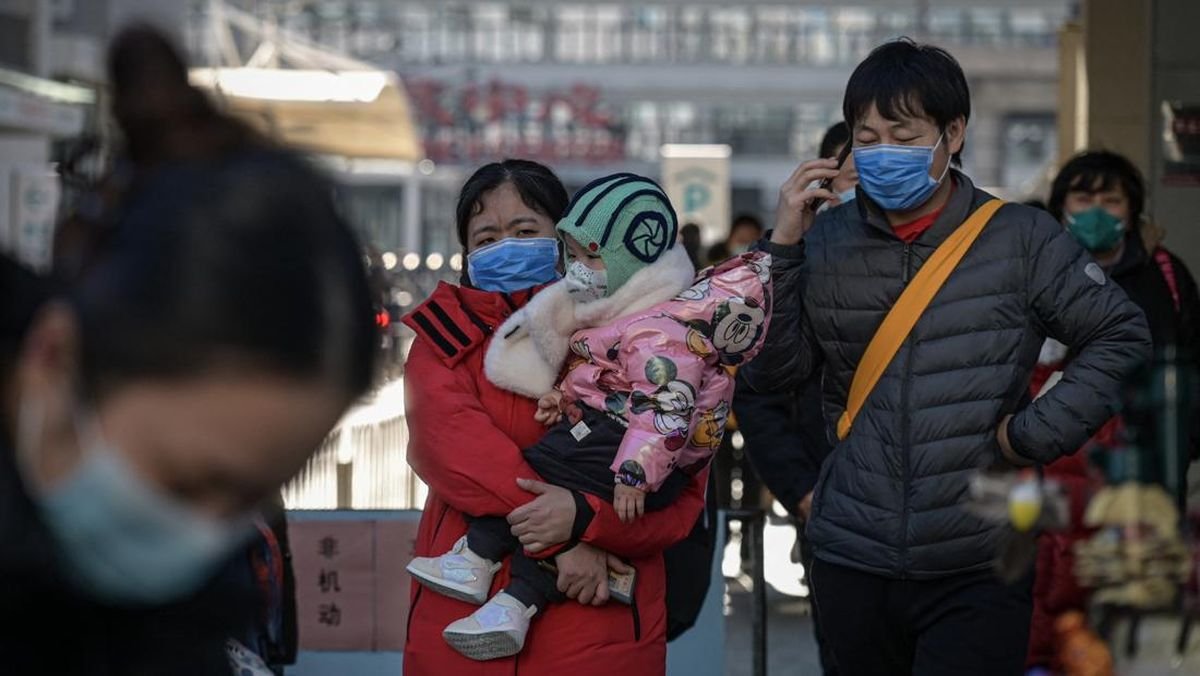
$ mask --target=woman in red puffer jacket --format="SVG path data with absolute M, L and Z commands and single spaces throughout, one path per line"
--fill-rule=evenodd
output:
M 608 502 L 537 482 L 518 485 L 517 479 L 538 479 L 522 458 L 521 449 L 538 441 L 545 429 L 533 419 L 537 402 L 494 387 L 484 376 L 483 359 L 495 328 L 530 299 L 540 286 L 554 279 L 559 255 L 548 243 L 567 203 L 566 191 L 549 170 L 533 162 L 511 160 L 482 168 L 466 183 L 458 205 L 458 232 L 468 256 L 464 286 L 443 284 L 403 321 L 417 333 L 405 370 L 410 465 L 431 488 L 414 549 L 417 556 L 437 555 L 449 550 L 467 531 L 466 515 L 505 515 L 533 500 L 522 512 L 542 542 L 549 532 L 563 545 L 554 557 L 561 588 L 578 601 L 551 605 L 518 656 L 478 663 L 457 654 L 441 637 L 446 625 L 473 612 L 471 605 L 413 586 L 404 668 L 409 675 L 570 674 L 574 676 L 656 676 L 666 672 L 666 613 L 662 551 L 687 536 L 702 510 L 706 472 L 695 478 L 671 507 L 645 515 L 632 525 L 622 524 Z M 630 562 L 637 572 L 634 604 L 597 604 L 596 593 L 604 594 L 606 561 L 611 554 Z M 494 580 L 492 594 L 504 587 L 509 578 L 507 561 Z

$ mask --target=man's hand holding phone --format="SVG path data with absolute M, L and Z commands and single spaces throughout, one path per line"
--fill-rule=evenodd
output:
M 838 202 L 836 194 L 831 190 L 832 180 L 838 175 L 841 162 L 837 158 L 811 160 L 801 164 L 783 185 L 776 214 L 776 224 L 771 236 L 772 243 L 787 245 L 797 245 L 812 226 L 816 216 L 816 208 L 824 201 Z

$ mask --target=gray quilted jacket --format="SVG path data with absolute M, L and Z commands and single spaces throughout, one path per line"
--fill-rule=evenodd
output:
M 1087 253 L 1048 214 L 1020 204 L 1006 204 L 996 214 L 922 316 L 860 412 L 851 431 L 822 466 L 807 532 L 817 557 L 828 562 L 894 578 L 931 578 L 986 568 L 995 554 L 1000 531 L 963 510 L 971 471 L 1003 462 L 994 432 L 1005 414 L 1016 414 L 1008 430 L 1017 453 L 1043 464 L 1077 450 L 1118 409 L 1121 384 L 1152 351 L 1145 316 L 1117 285 L 1109 282 Z M 857 201 L 824 212 L 799 246 L 762 245 L 774 256 L 775 301 L 771 329 L 758 359 L 746 367 L 745 375 L 752 388 L 766 392 L 793 389 L 814 373 L 822 374 L 824 416 L 830 437 L 845 406 L 852 376 L 865 348 L 907 282 L 948 235 L 990 197 L 958 172 L 952 173 L 957 187 L 938 220 L 910 246 L 897 238 L 877 208 L 859 191 Z M 1041 346 L 1048 335 L 1078 350 L 1059 385 L 1031 404 L 1026 391 Z

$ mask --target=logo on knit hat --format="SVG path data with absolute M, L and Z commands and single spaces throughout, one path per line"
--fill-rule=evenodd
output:
M 638 259 L 647 263 L 651 263 L 657 260 L 669 243 L 669 232 L 670 228 L 664 215 L 660 212 L 645 211 L 638 214 L 632 219 L 632 225 L 625 231 L 624 244 L 627 250 Z
M 619 289 L 638 271 L 659 261 L 675 244 L 677 232 L 677 217 L 666 195 L 658 184 L 648 178 L 628 173 L 611 175 L 590 183 L 579 191 L 556 227 L 559 232 L 570 237 L 603 260 L 607 272 L 609 294 Z

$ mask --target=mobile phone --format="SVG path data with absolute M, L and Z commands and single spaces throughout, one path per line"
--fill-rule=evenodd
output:
M 837 157 L 837 167 L 840 171 L 851 151 L 852 139 L 847 141 Z M 827 201 L 823 198 L 815 198 L 806 205 L 808 210 L 814 213 Z M 831 177 L 822 180 L 818 185 L 818 189 L 829 190 L 835 177 Z

